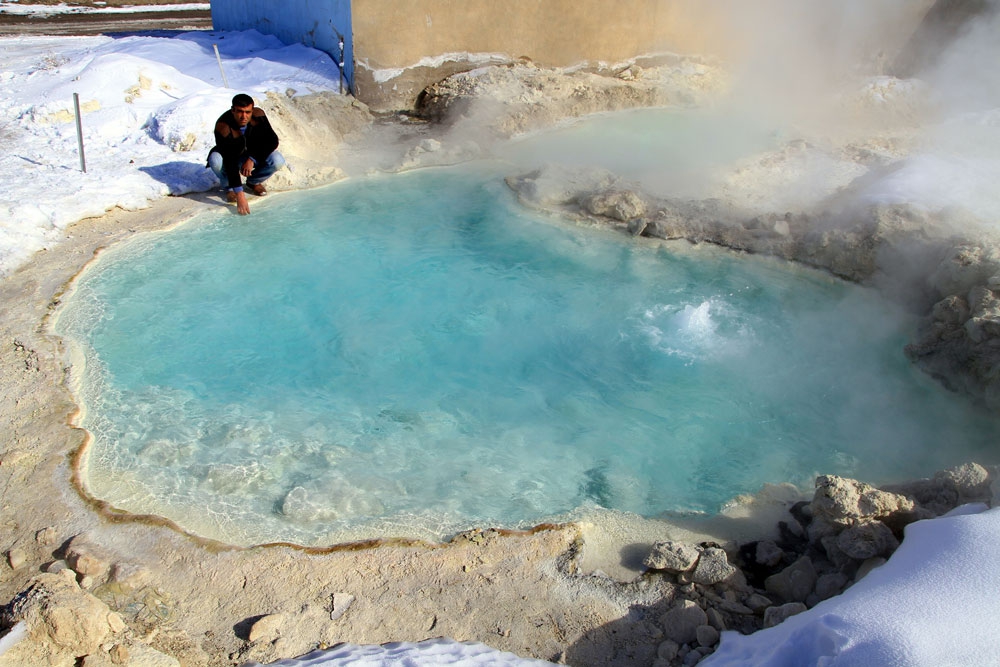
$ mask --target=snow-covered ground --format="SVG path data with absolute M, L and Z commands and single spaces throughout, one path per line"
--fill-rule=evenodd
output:
M 185 3 L 129 6 L 118 7 L 96 6 L 69 5 L 62 3 L 50 5 L 24 4 L 14 0 L 10 2 L 0 2 L 0 13 L 25 16 L 40 17 L 69 14 L 124 14 L 154 11 L 159 12 L 190 11 L 210 11 L 210 3 Z
M 147 207 L 151 201 L 165 196 L 208 190 L 218 183 L 205 164 L 216 118 L 230 107 L 232 95 L 243 91 L 261 99 L 268 92 L 297 95 L 340 89 L 338 67 L 327 54 L 301 45 L 289 46 L 254 31 L 235 33 L 193 31 L 166 37 L 0 37 L 0 139 L 5 147 L 0 159 L 0 274 L 5 276 L 41 248 L 58 241 L 69 223 L 119 207 L 130 210 Z M 74 113 L 74 93 L 79 100 L 86 172 L 82 171 Z M 221 71 L 212 47 L 217 44 L 223 67 Z M 223 87 L 223 71 L 230 88 Z
M 29 260 L 33 252 L 59 240 L 70 223 L 117 206 L 135 210 L 162 196 L 213 188 L 216 180 L 204 166 L 215 118 L 228 107 L 234 92 L 296 94 L 339 90 L 337 67 L 326 54 L 300 46 L 288 46 L 255 32 L 239 33 L 192 32 L 163 37 L 2 38 L 0 42 L 0 134 L 5 149 L 0 161 L 0 276 Z M 901 549 L 884 565 L 846 593 L 771 629 L 746 638 L 726 632 L 719 650 L 704 665 L 902 665 L 919 666 L 1000 664 L 1000 632 L 995 631 L 1000 612 L 1000 511 L 976 507 L 966 514 L 912 524 Z M 444 640 L 382 647 L 346 646 L 282 665 L 451 665 L 455 664 L 526 665 L 546 664 L 468 644 Z M 87 171 L 81 171 L 73 109 L 74 92 L 80 99 Z M 230 88 L 224 88 L 212 44 L 218 44 Z

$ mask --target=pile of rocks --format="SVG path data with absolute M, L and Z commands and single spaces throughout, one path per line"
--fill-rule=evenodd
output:
M 904 242 L 910 255 L 916 253 L 913 230 L 927 228 L 926 213 L 905 205 L 875 205 L 852 211 L 848 222 L 838 221 L 833 211 L 765 213 L 753 212 L 721 198 L 691 199 L 652 196 L 606 170 L 594 168 L 571 169 L 557 165 L 549 165 L 524 174 L 508 177 L 505 181 L 525 205 L 575 219 L 582 219 L 618 227 L 634 236 L 712 244 L 740 251 L 774 256 L 827 270 L 840 277 L 856 282 L 868 282 L 882 267 L 879 262 Z M 925 239 L 920 254 L 943 258 L 954 241 L 950 239 Z
M 3 664 L 44 665 L 76 664 L 86 667 L 110 667 L 114 665 L 148 665 L 160 667 L 179 667 L 179 660 L 148 645 L 146 631 L 169 619 L 169 604 L 146 583 L 149 573 L 141 568 L 117 561 L 86 534 L 77 534 L 55 551 L 61 558 L 38 565 L 27 550 L 13 547 L 6 553 L 8 566 L 14 571 L 37 566 L 42 572 L 30 578 L 21 592 L 0 608 L 0 631 L 24 638 L 7 647 L 3 654 Z M 37 532 L 36 540 L 41 547 L 58 541 L 55 528 L 50 527 Z M 160 634 L 156 628 L 149 636 Z
M 465 123 L 475 128 L 476 134 L 481 135 L 485 129 L 496 137 L 506 137 L 551 126 L 562 120 L 600 112 L 667 106 L 694 106 L 718 96 L 728 83 L 728 77 L 721 65 L 703 57 L 667 54 L 625 64 L 613 71 L 538 67 L 529 61 L 486 67 L 456 74 L 426 88 L 417 99 L 416 114 L 423 119 L 450 126 Z
M 899 545 L 905 526 L 916 520 L 935 517 L 968 502 L 993 503 L 992 482 L 1000 471 L 972 463 L 938 473 L 932 478 L 881 489 L 857 481 L 834 476 L 817 477 L 814 497 L 790 507 L 791 520 L 779 524 L 780 538 L 721 546 L 710 543 L 694 545 L 668 541 L 657 543 L 644 561 L 653 576 L 667 577 L 679 586 L 671 608 L 658 620 L 665 637 L 658 650 L 658 665 L 693 665 L 714 650 L 721 631 L 729 629 L 745 633 L 772 626 L 839 593 L 886 561 Z

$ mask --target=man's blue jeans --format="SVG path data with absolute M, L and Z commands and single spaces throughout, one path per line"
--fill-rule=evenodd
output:
M 262 183 L 286 164 L 285 160 L 278 150 L 274 150 L 263 163 L 257 163 L 253 171 L 246 181 L 247 185 L 253 185 Z M 223 166 L 223 157 L 218 151 L 211 151 L 208 161 L 209 166 L 219 179 L 222 188 L 230 188 Z

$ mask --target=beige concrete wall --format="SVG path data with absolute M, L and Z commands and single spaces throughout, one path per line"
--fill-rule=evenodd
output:
M 352 0 L 356 96 L 376 109 L 410 109 L 423 87 L 459 71 L 471 69 L 479 63 L 443 58 L 447 53 L 502 54 L 511 61 L 525 56 L 541 66 L 568 66 L 580 63 L 619 63 L 638 56 L 664 52 L 696 53 L 752 62 L 755 51 L 780 50 L 787 42 L 791 59 L 799 58 L 803 44 L 820 65 L 827 58 L 843 57 L 846 51 L 878 46 L 893 55 L 912 34 L 933 0 L 867 0 L 851 3 L 805 0 Z M 417 63 L 435 58 L 439 59 L 420 68 Z
M 666 50 L 683 52 L 703 50 L 708 42 L 719 42 L 716 3 L 690 0 L 353 0 L 353 26 L 356 47 L 355 59 L 375 68 L 406 67 L 426 56 L 454 52 L 501 52 L 515 57 L 526 56 L 542 65 L 565 66 L 588 60 L 621 61 L 640 54 Z

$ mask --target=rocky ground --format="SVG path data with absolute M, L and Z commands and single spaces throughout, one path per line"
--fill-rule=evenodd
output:
M 547 526 L 525 533 L 470 531 L 443 545 L 399 542 L 307 549 L 282 544 L 243 549 L 201 540 L 158 518 L 127 515 L 87 495 L 78 467 L 85 462 L 86 434 L 69 425 L 77 409 L 67 383 L 71 361 L 48 325 L 69 282 L 101 248 L 135 233 L 161 230 L 219 203 L 217 193 L 162 201 L 146 212 L 117 212 L 76 224 L 64 240 L 0 283 L 0 301 L 11 306 L 0 315 L 0 480 L 0 547 L 7 562 L 0 565 L 0 628 L 22 627 L 26 638 L 0 656 L 0 665 L 230 665 L 292 657 L 336 642 L 375 643 L 446 636 L 571 665 L 691 665 L 713 650 L 724 628 L 749 632 L 775 623 L 843 590 L 893 553 L 907 524 L 970 501 L 993 502 L 996 470 L 971 463 L 916 482 L 878 489 L 857 481 L 821 476 L 812 495 L 782 505 L 779 522 L 751 538 L 721 533 L 696 537 L 664 522 L 659 537 L 644 544 L 621 542 L 614 554 L 642 549 L 645 567 L 622 581 L 585 564 L 593 541 L 579 525 Z M 910 353 L 933 371 L 996 406 L 994 332 L 1000 314 L 1000 265 L 992 245 L 973 239 L 930 234 L 925 213 L 905 207 L 852 208 L 848 226 L 834 196 L 810 210 L 774 211 L 743 196 L 738 174 L 724 199 L 686 200 L 655 197 L 607 173 L 543 171 L 511 175 L 509 182 L 526 204 L 620 228 L 624 239 L 650 237 L 717 243 L 744 252 L 763 252 L 818 266 L 850 279 L 882 286 L 928 312 L 928 325 Z M 264 105 L 296 170 L 275 176 L 273 192 L 317 185 L 372 168 L 400 169 L 454 162 L 488 153 L 491 141 L 575 115 L 655 104 L 699 104 L 725 82 L 718 67 L 699 59 L 675 59 L 608 72 L 558 72 L 520 64 L 460 76 L 427 90 L 419 110 L 397 118 L 374 118 L 363 105 L 338 97 L 269 98 Z M 907 135 L 879 133 L 880 141 L 856 138 L 826 145 L 792 142 L 747 167 L 758 184 L 767 167 L 816 150 L 851 155 L 856 164 L 887 162 L 905 147 Z M 920 260 L 909 264 L 887 261 L 903 252 Z

